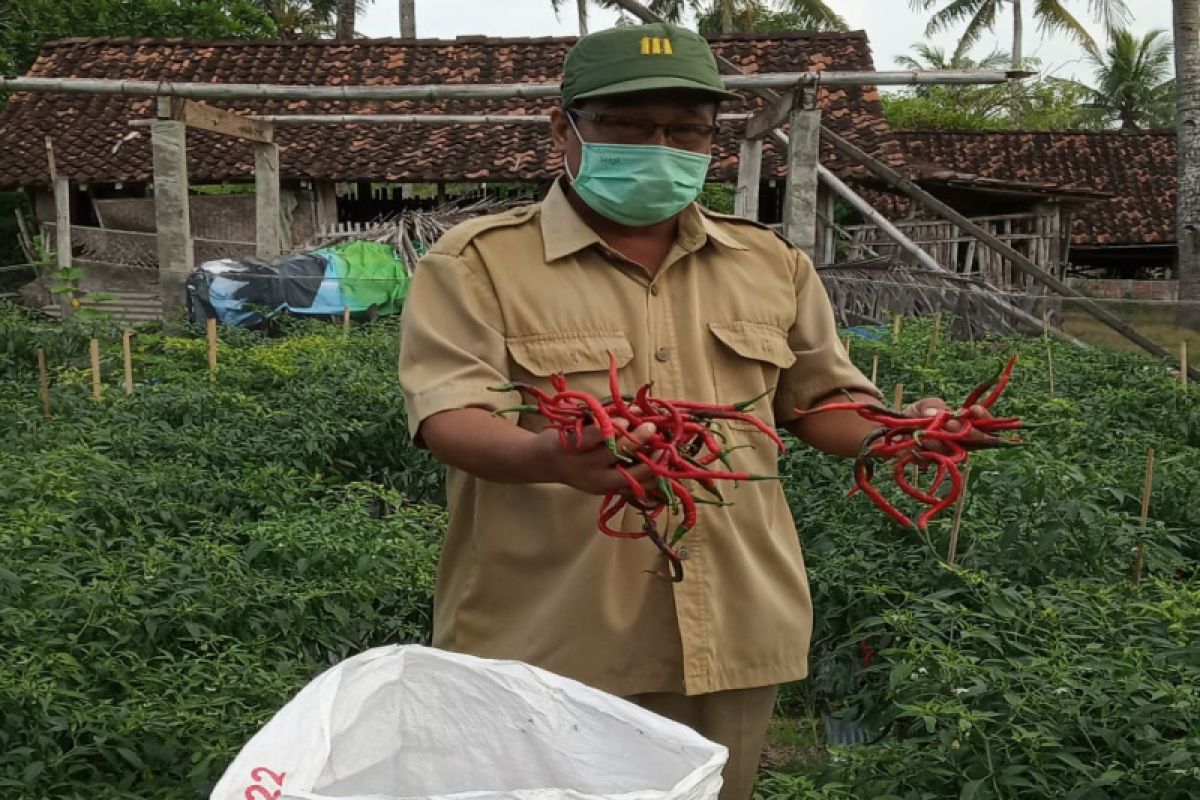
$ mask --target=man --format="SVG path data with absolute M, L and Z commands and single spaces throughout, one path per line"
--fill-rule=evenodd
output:
M 727 97 L 706 41 L 690 31 L 664 24 L 603 31 L 581 39 L 566 58 L 561 107 L 551 113 L 552 138 L 567 172 L 541 204 L 465 223 L 446 233 L 417 269 L 404 312 L 401 373 L 412 435 L 448 466 L 450 523 L 439 568 L 433 644 L 481 656 L 519 659 L 612 692 L 686 724 L 730 749 L 721 800 L 746 800 L 750 795 L 779 683 L 805 677 L 811 625 L 810 597 L 796 531 L 778 481 L 751 482 L 727 488 L 728 507 L 703 506 L 698 524 L 682 542 L 687 577 L 676 585 L 644 574 L 663 567 L 658 550 L 646 542 L 605 538 L 595 529 L 601 494 L 626 487 L 597 431 L 588 431 L 581 450 L 567 450 L 536 415 L 500 419 L 490 412 L 523 402 L 519 396 L 490 389 L 516 379 L 548 388 L 548 376 L 564 372 L 571 387 L 605 397 L 609 350 L 617 357 L 622 385 L 630 390 L 652 380 L 657 397 L 730 403 L 770 393 L 755 412 L 825 452 L 853 456 L 874 426 L 850 412 L 829 412 L 801 420 L 795 411 L 853 395 L 876 400 L 879 392 L 849 361 L 839 343 L 829 302 L 807 257 L 758 224 L 706 212 L 694 203 L 707 175 L 718 104 Z M 755 446 L 734 455 L 739 470 L 776 475 L 776 452 L 767 438 L 749 425 L 732 423 L 729 439 Z M 623 445 L 646 442 L 654 430 L 643 425 Z M 652 476 L 641 466 L 631 472 L 647 483 Z M 633 512 L 621 527 L 640 527 Z

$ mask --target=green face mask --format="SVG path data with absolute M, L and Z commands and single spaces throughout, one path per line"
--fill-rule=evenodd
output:
M 698 197 L 703 187 L 711 160 L 710 156 L 657 145 L 628 145 L 587 143 L 580 137 L 582 144 L 582 157 L 578 174 L 570 177 L 575 191 L 588 206 L 606 218 L 631 227 L 644 227 L 661 222 L 678 214 Z

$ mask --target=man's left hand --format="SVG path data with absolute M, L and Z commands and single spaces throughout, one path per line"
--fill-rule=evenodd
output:
M 936 416 L 937 414 L 951 410 L 944 400 L 934 397 L 928 397 L 917 401 L 903 410 L 906 416 L 919 418 Z M 981 445 L 987 440 L 985 434 L 973 429 L 960 444 L 968 450 Z M 989 410 L 980 405 L 973 405 L 961 413 L 969 420 L 991 419 Z M 948 449 L 945 443 L 933 440 L 924 440 L 921 448 L 941 453 L 947 453 Z M 963 431 L 964 423 L 958 419 L 950 419 L 944 429 L 951 433 Z

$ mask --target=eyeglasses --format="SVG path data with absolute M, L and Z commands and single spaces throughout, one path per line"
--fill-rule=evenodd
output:
M 566 112 L 578 119 L 586 120 L 594 125 L 606 142 L 626 144 L 643 144 L 651 141 L 658 130 L 662 130 L 667 141 L 679 147 L 689 149 L 709 145 L 716 129 L 716 125 L 683 123 L 662 125 L 648 120 L 616 115 L 602 114 L 576 109 L 571 109 Z

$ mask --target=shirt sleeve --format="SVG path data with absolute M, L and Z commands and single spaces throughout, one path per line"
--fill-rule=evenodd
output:
M 808 409 L 818 400 L 840 390 L 860 391 L 882 398 L 880 392 L 851 361 L 839 339 L 831 303 L 811 261 L 802 251 L 793 250 L 796 303 L 796 319 L 788 334 L 789 344 L 796 357 L 795 363 L 781 373 L 775 401 L 776 418 L 782 424 L 796 420 L 796 409 Z
M 439 412 L 474 407 L 493 410 L 520 404 L 520 395 L 489 390 L 508 381 L 506 340 L 496 294 L 483 268 L 463 258 L 436 252 L 426 255 L 417 267 L 402 314 L 399 377 L 404 398 L 410 435 L 420 444 L 420 423 Z

